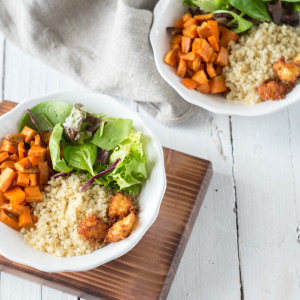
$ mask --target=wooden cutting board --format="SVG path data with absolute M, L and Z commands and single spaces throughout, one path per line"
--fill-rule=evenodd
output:
M 47 273 L 22 265 L 13 262 L 0 255 L 0 270 L 43 284 L 86 299 L 141 299 L 165 299 L 168 293 L 201 205 L 212 175 L 212 166 L 210 162 L 205 160 L 184 154 L 164 147 L 164 155 L 167 178 L 167 188 L 164 196 L 159 214 L 155 222 L 141 240 L 130 252 L 119 258 L 95 269 L 83 272 Z M 0 116 L 13 108 L 17 104 L 4 100 L 0 105 Z

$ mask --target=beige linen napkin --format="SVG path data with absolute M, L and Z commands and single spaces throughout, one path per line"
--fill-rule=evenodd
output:
M 174 125 L 184 121 L 196 110 L 194 106 L 183 100 L 162 78 L 156 69 L 149 39 L 149 35 L 153 16 L 152 12 L 156 1 L 145 0 L 9 0 L 0 0 L 0 28 L 7 38 L 23 50 L 83 84 L 91 89 L 105 93 L 135 100 L 148 112 L 160 122 L 170 125 Z

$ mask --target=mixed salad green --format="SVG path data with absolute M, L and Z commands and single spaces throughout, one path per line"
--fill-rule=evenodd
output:
M 231 28 L 234 32 L 239 33 L 246 31 L 252 27 L 254 23 L 267 21 L 268 22 L 274 22 L 277 24 L 286 24 L 294 26 L 298 26 L 299 24 L 300 0 L 223 0 L 183 0 L 183 3 L 191 7 L 197 7 L 206 13 L 214 13 L 216 17 L 225 19 L 226 25 Z
M 134 129 L 132 120 L 118 118 L 108 117 L 103 114 L 95 114 L 87 112 L 83 105 L 79 104 L 71 105 L 61 101 L 49 101 L 41 103 L 29 110 L 20 122 L 19 129 L 21 130 L 25 125 L 40 132 L 43 131 L 52 131 L 49 146 L 53 169 L 60 173 L 53 175 L 56 177 L 67 175 L 74 172 L 83 172 L 86 174 L 87 182 L 81 190 L 85 189 L 92 184 L 97 183 L 108 187 L 117 191 L 121 190 L 133 195 L 139 192 L 142 184 L 147 179 L 146 164 L 146 159 L 142 143 L 142 133 Z

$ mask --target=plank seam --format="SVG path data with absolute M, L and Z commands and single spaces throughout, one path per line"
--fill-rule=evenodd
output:
M 239 241 L 239 225 L 238 212 L 237 195 L 237 191 L 235 175 L 235 163 L 234 150 L 233 137 L 232 122 L 232 118 L 233 117 L 229 116 L 230 137 L 231 146 L 232 166 L 232 177 L 233 181 L 234 197 L 234 204 L 235 204 L 234 208 L 234 212 L 236 216 L 236 221 L 237 241 L 237 250 L 239 266 L 239 274 L 240 288 L 241 300 L 244 300 L 244 291 L 242 275 L 241 264 L 240 252 Z

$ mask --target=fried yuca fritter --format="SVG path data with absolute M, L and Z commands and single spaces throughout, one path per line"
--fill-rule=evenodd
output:
M 78 231 L 78 233 L 82 235 L 86 241 L 87 240 L 92 246 L 95 246 L 99 241 L 101 239 L 105 238 L 106 233 L 109 226 L 104 222 L 102 218 L 97 218 L 96 214 L 92 214 L 86 218 L 81 222 L 80 227 Z
M 135 216 L 134 212 L 132 212 L 127 216 L 125 217 L 121 220 L 113 224 L 113 225 L 108 231 L 105 237 L 104 243 L 105 242 L 116 242 L 122 240 L 127 237 L 130 233 L 135 222 Z
M 117 193 L 116 195 L 112 197 L 112 201 L 109 206 L 108 211 L 108 217 L 114 220 L 120 220 L 131 212 L 135 212 L 135 206 L 133 202 L 129 196 L 127 197 L 120 193 Z
M 281 56 L 280 60 L 274 63 L 273 68 L 274 73 L 280 78 L 280 80 L 292 83 L 295 83 L 300 74 L 300 67 L 297 62 L 298 61 L 285 62 L 285 58 Z M 298 59 L 298 56 L 295 58 Z

